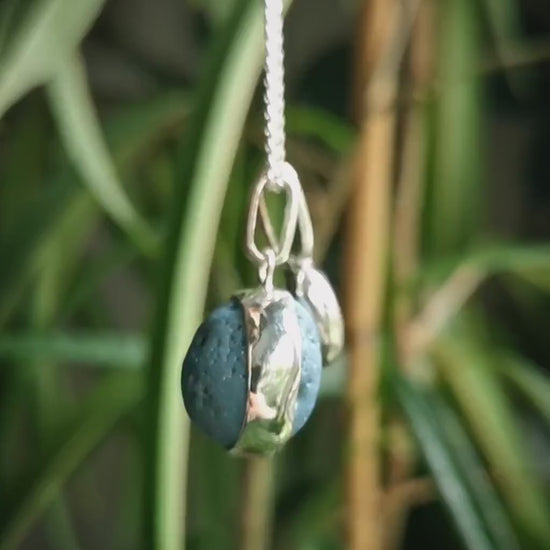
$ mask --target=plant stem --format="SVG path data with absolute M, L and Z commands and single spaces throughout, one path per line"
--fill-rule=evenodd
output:
M 382 544 L 380 506 L 381 508 L 379 437 L 380 412 L 378 400 L 378 390 L 380 363 L 378 341 L 384 309 L 392 179 L 394 128 L 394 116 L 390 111 L 373 114 L 366 112 L 364 105 L 371 75 L 367 69 L 380 49 L 380 28 L 387 28 L 388 0 L 366 1 L 360 21 L 359 36 L 368 38 L 364 44 L 360 43 L 356 76 L 355 109 L 362 122 L 355 167 L 355 181 L 348 218 L 346 239 L 345 268 L 346 280 L 344 302 L 348 330 L 349 360 L 348 391 L 350 452 L 347 476 L 348 520 L 348 549 L 353 550 L 379 550 Z M 384 101 L 388 97 L 376 97 Z
M 400 9 L 400 3 L 384 0 L 368 0 L 364 4 L 359 23 L 354 109 L 361 126 L 359 141 L 356 153 L 355 182 L 348 220 L 345 265 L 346 271 L 345 300 L 348 328 L 349 358 L 348 396 L 351 447 L 347 481 L 348 503 L 348 547 L 352 550 L 378 550 L 382 547 L 379 439 L 380 409 L 378 399 L 378 388 L 380 369 L 379 337 L 383 323 L 390 242 L 391 210 L 395 146 L 396 112 L 390 107 L 395 103 L 399 84 L 399 68 L 414 18 Z M 418 1 L 408 10 L 415 16 Z
M 274 463 L 272 458 L 258 458 L 254 457 L 247 460 L 245 464 L 243 483 L 243 505 L 241 511 L 241 550 L 263 550 L 268 548 L 271 535 L 271 524 L 273 511 L 272 507 L 273 503 Z
M 348 325 L 349 362 L 348 397 L 349 404 L 351 449 L 348 474 L 349 526 L 349 549 L 377 550 L 380 546 L 380 502 L 378 441 L 380 415 L 378 399 L 379 361 L 378 336 L 381 328 L 388 245 L 387 239 L 389 219 L 390 185 L 391 177 L 389 160 L 393 138 L 393 129 L 391 117 L 385 116 L 366 125 L 358 151 L 361 157 L 376 158 L 378 162 L 360 167 L 348 227 L 348 238 L 346 258 L 347 276 L 345 307 Z

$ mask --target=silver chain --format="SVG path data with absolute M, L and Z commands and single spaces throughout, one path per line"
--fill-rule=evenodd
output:
M 265 147 L 267 159 L 267 176 L 270 189 L 283 189 L 282 172 L 286 156 L 285 147 L 285 108 L 283 22 L 283 0 L 264 0 L 265 12 L 265 91 L 264 95 L 265 109 Z
M 259 265 L 261 282 L 267 287 L 271 286 L 274 268 L 289 262 L 293 242 L 298 225 L 301 238 L 301 253 L 291 259 L 305 261 L 313 256 L 313 232 L 310 215 L 302 188 L 295 170 L 286 162 L 285 141 L 284 55 L 283 32 L 283 0 L 264 0 L 265 14 L 265 90 L 264 98 L 265 110 L 265 132 L 266 168 L 254 187 L 249 208 L 246 237 L 246 248 L 249 258 Z M 264 194 L 269 191 L 276 192 L 286 191 L 285 215 L 281 233 L 277 238 L 268 213 Z M 256 233 L 258 217 L 268 241 L 268 247 L 261 250 L 256 243 Z

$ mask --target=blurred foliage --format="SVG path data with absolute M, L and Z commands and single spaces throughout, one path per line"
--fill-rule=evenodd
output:
M 345 358 L 325 373 L 319 406 L 310 424 L 268 468 L 256 470 L 268 481 L 255 493 L 252 465 L 230 457 L 189 427 L 179 393 L 180 360 L 203 313 L 241 287 L 256 283 L 241 247 L 248 190 L 262 163 L 261 67 L 262 15 L 260 2 L 109 0 L 6 0 L 0 4 L 0 455 L 0 548 L 218 549 L 243 547 L 255 518 L 245 517 L 242 501 L 253 496 L 267 548 L 346 549 L 342 523 L 346 510 L 342 479 L 348 453 L 345 434 Z M 421 193 L 405 206 L 420 242 L 412 273 L 402 282 L 392 267 L 386 301 L 381 404 L 385 528 L 395 527 L 388 548 L 544 549 L 550 547 L 550 350 L 547 332 L 550 310 L 550 196 L 548 192 L 550 8 L 544 0 L 445 0 L 431 4 L 432 60 L 427 89 L 416 89 L 408 49 L 402 59 L 397 150 L 404 147 L 410 112 L 417 108 L 423 143 L 412 173 L 398 179 L 400 187 L 419 177 Z M 289 158 L 301 175 L 317 229 L 319 256 L 340 290 L 347 282 L 340 260 L 346 237 L 343 220 L 353 177 L 352 163 L 357 131 L 348 118 L 350 52 L 359 2 L 302 1 L 289 11 L 287 33 Z M 403 333 L 393 324 L 404 299 L 411 312 Z M 406 478 L 393 479 L 400 463 L 409 464 Z M 393 225 L 405 214 L 395 207 Z

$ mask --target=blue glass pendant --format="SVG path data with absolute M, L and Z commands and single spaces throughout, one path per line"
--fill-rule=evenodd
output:
M 225 448 L 244 453 L 269 454 L 277 450 L 306 423 L 313 410 L 319 389 L 322 369 L 321 341 L 315 321 L 310 311 L 285 290 L 273 289 L 269 292 L 261 288 L 244 292 L 229 303 L 216 309 L 197 330 L 183 364 L 182 387 L 184 402 L 189 416 L 202 431 Z

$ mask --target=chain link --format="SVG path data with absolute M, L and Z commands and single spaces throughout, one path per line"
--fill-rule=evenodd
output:
M 284 77 L 283 0 L 264 0 L 265 16 L 265 89 L 264 97 L 265 111 L 265 132 L 266 168 L 254 187 L 249 208 L 246 239 L 246 250 L 251 260 L 257 263 L 260 269 L 260 278 L 263 284 L 271 285 L 272 271 L 278 266 L 288 262 L 298 225 L 300 230 L 301 242 L 301 252 L 292 261 L 305 261 L 312 257 L 313 249 L 313 231 L 307 203 L 296 172 L 285 160 L 285 98 Z M 281 233 L 277 238 L 268 213 L 264 195 L 266 191 L 277 192 L 286 191 L 285 215 Z M 258 216 L 268 241 L 268 248 L 260 249 L 256 243 L 256 232 Z
M 283 0 L 265 0 L 265 12 L 265 91 L 264 95 L 265 111 L 265 134 L 266 140 L 265 145 L 267 160 L 267 176 L 270 189 L 275 190 L 281 190 L 284 186 L 282 172 L 286 156 L 285 145 L 285 108 L 283 22 Z

